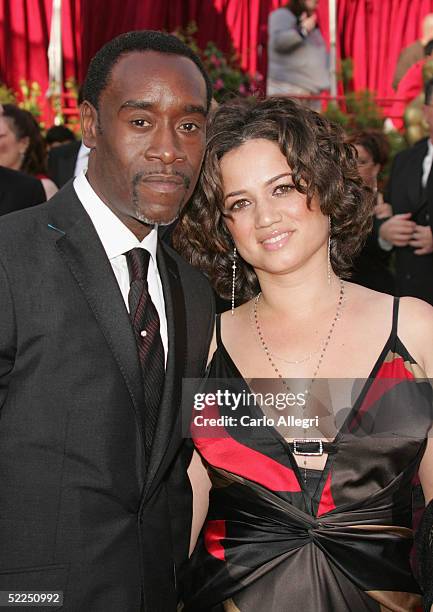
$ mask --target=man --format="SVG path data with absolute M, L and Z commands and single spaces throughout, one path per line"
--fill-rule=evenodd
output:
M 47 150 L 50 151 L 53 149 L 66 144 L 75 142 L 76 140 L 74 132 L 64 125 L 54 125 L 48 129 L 45 136 L 45 141 L 47 146 Z
M 380 237 L 395 247 L 396 255 L 396 286 L 398 295 L 417 297 L 433 304 L 433 240 L 431 226 L 433 218 L 433 174 L 431 170 L 433 155 L 433 80 L 426 82 L 425 95 L 424 116 L 429 126 L 430 136 L 398 154 L 395 158 L 392 168 L 385 199 L 392 207 L 394 214 L 380 226 Z
M 273 11 L 269 14 L 268 25 L 269 42 L 268 47 L 268 63 L 267 96 L 306 96 L 317 95 L 329 88 L 329 57 L 324 39 L 317 25 L 316 9 L 318 4 L 318 0 L 296 0 L 287 5 Z M 320 111 L 321 104 L 320 100 L 300 100 L 315 110 Z
M 90 64 L 81 112 L 83 140 L 91 150 L 88 172 L 69 182 L 49 203 L 0 220 L 0 591 L 64 591 L 62 612 L 169 612 L 177 610 L 176 574 L 187 557 L 191 514 L 190 486 L 185 473 L 190 454 L 182 443 L 180 420 L 182 378 L 202 376 L 213 327 L 213 297 L 206 280 L 168 247 L 158 242 L 156 226 L 172 222 L 194 189 L 204 152 L 206 118 L 212 90 L 202 64 L 189 48 L 171 35 L 147 31 L 122 34 L 99 51 Z
M 424 58 L 424 48 L 429 41 L 433 39 L 433 14 L 431 13 L 425 16 L 422 23 L 422 37 L 402 50 L 399 56 L 394 75 L 392 86 L 395 91 L 397 91 L 400 82 L 411 66 Z
M 48 167 L 49 175 L 59 188 L 64 186 L 71 178 L 75 178 L 83 171 L 87 171 L 90 149 L 86 146 L 82 140 L 75 140 L 75 136 L 73 141 L 54 148 L 50 147 L 48 155 Z M 77 103 L 80 109 L 83 100 L 83 90 L 80 86 Z
M 404 115 L 407 105 L 411 103 L 415 98 L 423 92 L 424 86 L 424 75 L 426 62 L 431 65 L 433 58 L 433 39 L 424 46 L 424 58 L 410 67 L 401 80 L 398 86 L 396 94 L 397 99 L 393 104 L 389 113 L 392 120 L 393 128 L 404 131 Z

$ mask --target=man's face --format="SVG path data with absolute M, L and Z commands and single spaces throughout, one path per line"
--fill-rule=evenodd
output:
M 428 126 L 429 130 L 430 139 L 433 139 L 433 99 L 431 100 L 430 100 L 428 104 L 424 104 L 423 109 L 424 118 Z
M 186 57 L 150 51 L 125 54 L 113 68 L 109 82 L 100 97 L 98 112 L 86 101 L 82 107 L 83 142 L 92 149 L 89 162 L 88 178 L 92 186 L 101 198 L 140 240 L 149 232 L 153 224 L 167 224 L 174 220 L 192 193 L 197 180 L 204 152 L 206 112 L 206 86 L 203 76 L 193 61 Z

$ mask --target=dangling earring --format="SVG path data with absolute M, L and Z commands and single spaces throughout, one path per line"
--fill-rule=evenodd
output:
M 329 214 L 328 219 L 328 239 L 327 260 L 327 271 L 328 285 L 332 284 L 331 283 L 331 217 Z
M 232 316 L 234 315 L 235 301 L 235 291 L 236 269 L 236 265 L 237 251 L 236 247 L 234 247 L 233 254 L 232 275 L 232 286 L 231 307 L 231 312 Z

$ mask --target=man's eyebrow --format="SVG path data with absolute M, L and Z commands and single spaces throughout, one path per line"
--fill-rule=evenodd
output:
M 145 101 L 141 100 L 128 100 L 122 104 L 119 110 L 120 111 L 124 109 L 125 108 L 137 109 L 146 110 L 153 107 L 154 105 L 150 102 Z
M 205 107 L 201 105 L 186 105 L 183 110 L 187 113 L 197 113 L 202 115 L 206 117 L 208 113 Z
M 122 104 L 118 112 L 126 108 L 144 110 L 148 110 L 154 108 L 155 104 L 151 102 L 142 100 L 128 100 Z M 201 105 L 193 105 L 189 104 L 183 107 L 183 112 L 190 114 L 197 113 L 202 115 L 206 117 L 208 113 L 205 107 Z

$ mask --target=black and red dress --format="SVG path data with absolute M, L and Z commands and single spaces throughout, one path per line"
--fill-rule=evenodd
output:
M 312 491 L 306 487 L 290 446 L 274 427 L 251 429 L 247 437 L 236 427 L 220 426 L 219 435 L 208 437 L 193 430 L 194 443 L 208 469 L 212 484 L 208 516 L 186 573 L 184 584 L 184 612 L 316 612 L 413 611 L 422 609 L 422 598 L 409 561 L 413 541 L 412 522 L 412 487 L 425 449 L 431 421 L 431 386 L 397 335 L 398 299 L 394 303 L 392 331 L 368 379 L 333 441 L 335 452 L 329 453 L 325 467 Z M 217 325 L 217 348 L 209 367 L 204 389 L 215 379 L 225 379 L 239 391 L 247 386 L 221 341 L 218 320 Z M 230 416 L 230 409 L 212 406 L 212 415 Z

